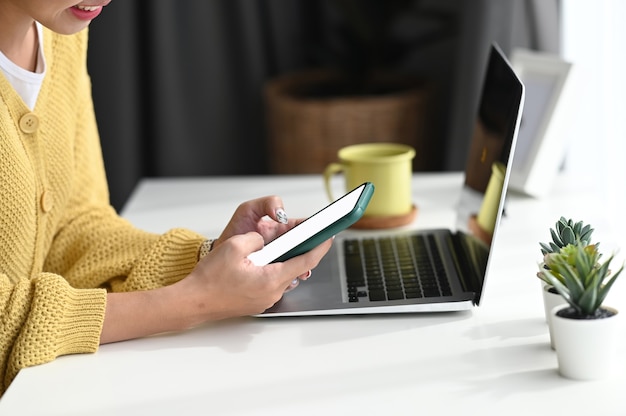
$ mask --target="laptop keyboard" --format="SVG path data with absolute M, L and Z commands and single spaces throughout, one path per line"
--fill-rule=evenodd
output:
M 378 237 L 363 239 L 348 239 L 344 241 L 344 254 L 347 282 L 348 297 L 350 302 L 396 300 L 412 298 L 451 296 L 451 290 L 442 259 L 433 235 L 426 234 L 388 237 Z

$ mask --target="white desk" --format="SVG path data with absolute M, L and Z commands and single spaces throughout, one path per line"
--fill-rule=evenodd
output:
M 574 185 L 559 177 L 559 188 L 548 200 L 536 200 L 512 194 L 496 245 L 496 255 L 482 306 L 470 312 L 429 315 L 276 319 L 245 318 L 206 325 L 185 333 L 164 335 L 104 346 L 97 353 L 62 357 L 52 363 L 23 370 L 0 401 L 0 415 L 290 415 L 408 414 L 449 415 L 456 411 L 472 415 L 626 415 L 626 370 L 626 343 L 620 340 L 620 359 L 614 379 L 595 382 L 576 382 L 559 377 L 544 318 L 539 281 L 534 277 L 540 257 L 538 242 L 549 239 L 549 229 L 561 215 L 590 222 L 596 229 L 595 236 L 605 250 L 626 245 L 624 238 L 617 239 L 620 223 L 607 220 L 604 201 L 580 204 L 589 193 L 573 194 Z M 271 193 L 281 194 L 290 217 L 307 216 L 325 204 L 322 180 L 317 176 L 148 180 L 141 182 L 123 214 L 138 226 L 161 233 L 173 226 L 191 227 L 210 236 L 216 236 L 240 201 Z M 456 174 L 415 175 L 414 197 L 420 211 L 412 227 L 451 226 L 453 207 L 463 178 Z M 618 282 L 609 298 L 611 304 L 626 312 L 625 282 Z

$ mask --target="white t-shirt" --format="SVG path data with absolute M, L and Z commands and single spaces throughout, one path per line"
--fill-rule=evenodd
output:
M 0 50 L 0 69 L 16 91 L 22 98 L 25 103 L 30 109 L 34 109 L 43 80 L 46 68 L 45 61 L 43 53 L 42 28 L 40 24 L 36 23 L 37 34 L 38 38 L 38 49 L 36 71 L 32 72 L 18 66 L 10 60 Z

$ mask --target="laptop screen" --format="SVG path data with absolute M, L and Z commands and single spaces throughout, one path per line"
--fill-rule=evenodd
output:
M 518 116 L 522 109 L 522 104 L 524 89 L 522 83 L 511 67 L 504 55 L 497 46 L 493 45 L 491 49 L 483 85 L 468 158 L 466 162 L 465 176 L 465 184 L 471 188 L 484 194 L 492 172 L 492 166 L 494 162 L 501 162 L 505 167 L 509 165 L 512 154 L 512 150 L 517 136 Z
M 497 230 L 503 211 L 510 170 L 524 101 L 524 86 L 498 46 L 494 44 L 491 48 L 484 78 L 465 171 L 465 181 L 458 208 L 457 229 L 467 236 L 464 246 L 468 257 L 468 267 L 477 295 L 476 303 L 478 304 L 484 287 L 484 278 L 487 272 L 493 238 Z M 485 247 L 481 250 L 477 240 Z

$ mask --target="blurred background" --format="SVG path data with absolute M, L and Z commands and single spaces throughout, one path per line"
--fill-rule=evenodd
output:
M 463 169 L 486 58 L 491 43 L 496 41 L 507 55 L 517 47 L 560 54 L 563 6 L 558 0 L 184 0 L 125 0 L 112 2 L 91 26 L 88 64 L 93 83 L 94 100 L 113 205 L 120 210 L 140 178 L 163 176 L 232 175 L 292 173 L 320 173 L 326 160 L 333 155 L 339 140 L 384 141 L 408 141 L 419 149 L 414 170 L 439 171 Z M 296 73 L 309 80 L 323 71 L 349 75 L 320 83 L 314 88 L 288 79 Z M 365 115 L 383 105 L 367 101 L 379 94 L 387 106 L 379 125 L 367 125 L 368 137 L 358 130 L 365 122 L 378 123 L 378 117 Z M 295 115 L 296 102 L 281 95 L 281 91 L 303 99 L 313 94 L 318 106 Z M 329 100 L 339 95 L 343 113 L 331 116 Z M 356 111 L 342 106 L 357 103 Z M 399 115 L 392 115 L 390 108 L 399 108 Z M 374 85 L 363 83 L 374 80 L 384 80 Z

